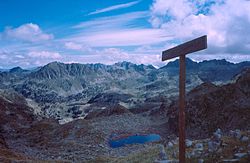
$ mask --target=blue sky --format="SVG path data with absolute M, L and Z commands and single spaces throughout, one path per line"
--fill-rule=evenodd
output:
M 111 64 L 125 60 L 140 64 L 152 64 L 156 66 L 161 66 L 166 63 L 161 62 L 161 51 L 174 46 L 178 44 L 202 35 L 208 35 L 208 49 L 204 51 L 188 55 L 193 59 L 199 61 L 207 59 L 220 59 L 224 58 L 233 62 L 237 62 L 250 60 L 250 14 L 249 10 L 250 6 L 250 1 L 244 0 L 202 0 L 198 1 L 190 0 L 118 0 L 107 0 L 103 1 L 93 0 L 89 1 L 79 0 L 21 0 L 8 0 L 0 2 L 0 68 L 8 68 L 16 66 L 26 67 L 25 68 L 43 65 L 53 61 L 58 61 L 68 63 L 76 62 L 83 63 L 98 63 Z

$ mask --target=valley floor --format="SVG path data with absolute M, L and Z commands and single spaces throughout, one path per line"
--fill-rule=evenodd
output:
M 62 125 L 52 120 L 41 121 L 34 123 L 31 127 L 18 132 L 18 134 L 4 141 L 8 144 L 8 148 L 2 148 L 0 154 L 0 162 L 7 162 L 15 161 L 26 162 L 79 162 L 96 163 L 101 162 L 114 163 L 118 162 L 123 163 L 149 163 L 156 162 L 163 159 L 161 156 L 163 151 L 166 155 L 166 158 L 172 162 L 176 162 L 178 158 L 178 138 L 161 131 L 167 131 L 164 118 L 160 116 L 153 119 L 148 116 L 129 114 L 116 115 L 89 120 L 78 120 Z M 205 162 L 241 162 L 246 163 L 250 161 L 250 131 L 243 131 L 237 130 L 227 133 L 219 132 L 215 132 L 213 136 L 207 139 L 187 140 L 187 162 L 198 162 L 202 160 Z M 111 148 L 108 143 L 111 134 L 115 133 L 124 136 L 139 134 L 157 133 L 162 137 L 161 141 L 152 143 L 128 145 L 124 147 L 116 148 Z

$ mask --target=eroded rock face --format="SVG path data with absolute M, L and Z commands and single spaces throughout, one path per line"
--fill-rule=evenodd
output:
M 6 144 L 5 140 L 1 134 L 0 136 L 0 148 L 4 149 L 7 148 L 7 144 Z
M 104 105 L 106 104 L 107 105 L 114 105 L 119 103 L 120 102 L 127 102 L 132 96 L 133 95 L 125 94 L 121 94 L 113 92 L 114 93 L 101 93 L 94 97 L 89 100 L 88 103 L 93 104 L 91 103 L 96 103 Z
M 0 162 L 14 161 L 21 160 L 26 160 L 25 156 L 12 150 L 12 146 L 16 146 L 14 142 L 21 135 L 19 135 L 22 131 L 23 129 L 27 128 L 31 127 L 30 126 L 36 118 L 33 114 L 32 109 L 26 105 L 25 99 L 21 96 L 13 92 L 5 92 L 1 91 L 0 94 Z
M 91 131 L 85 122 L 86 121 L 70 123 L 66 125 L 59 125 L 57 121 L 58 120 L 45 118 L 40 120 L 35 116 L 33 115 L 32 108 L 29 107 L 25 101 L 22 102 L 23 97 L 19 95 L 17 97 L 15 93 L 11 93 L 7 94 L 0 94 L 0 162 L 16 162 L 20 161 L 25 162 L 34 162 L 54 160 L 52 162 L 56 160 L 60 161 L 60 157 L 64 156 L 64 161 L 62 159 L 61 162 L 67 162 L 65 160 L 69 159 L 73 160 L 77 156 L 73 156 L 73 152 L 80 151 L 80 147 L 87 152 L 89 150 L 87 146 L 83 145 L 85 143 L 89 143 L 95 145 L 94 141 L 98 141 L 88 132 L 92 132 Z M 80 157 L 86 157 L 87 154 L 83 154 L 78 156 L 78 160 L 83 159 Z M 74 140 L 75 145 L 71 145 L 70 139 Z M 69 158 L 71 154 L 73 158 Z M 84 137 L 84 140 L 81 138 Z
M 249 97 L 250 95 L 250 81 L 249 83 L 250 77 L 250 72 L 249 74 L 250 68 L 247 68 L 243 70 L 241 74 L 240 74 L 235 77 L 236 79 L 236 84 L 239 89 Z
M 21 100 L 22 99 L 20 96 L 14 97 L 13 96 L 8 98 L 6 97 L 0 96 L 0 126 L 3 131 L 3 133 L 7 133 L 11 134 L 13 130 L 15 130 L 19 129 L 23 127 L 27 127 L 34 121 L 35 117 L 33 114 L 32 110 L 33 109 L 28 106 L 27 106 L 25 102 L 22 103 Z
M 132 114 L 128 109 L 123 106 L 122 106 L 118 104 L 112 106 L 110 106 L 104 109 L 101 109 L 95 110 L 89 113 L 85 118 L 86 119 L 91 119 L 99 117 L 106 117 L 114 115 L 118 115 L 125 114 L 125 113 L 130 114 L 128 113 Z
M 229 84 L 222 86 L 216 86 L 210 83 L 205 83 L 197 87 L 191 91 L 187 94 L 186 113 L 186 119 L 187 135 L 193 137 L 207 137 L 211 135 L 217 128 L 221 128 L 228 131 L 231 129 L 250 129 L 250 124 L 247 122 L 250 118 L 250 93 L 249 89 L 250 81 L 250 69 L 246 69 L 239 75 L 235 83 Z M 170 108 L 167 112 L 167 116 L 169 117 L 169 126 L 172 131 L 176 133 L 178 132 L 178 102 L 174 102 Z

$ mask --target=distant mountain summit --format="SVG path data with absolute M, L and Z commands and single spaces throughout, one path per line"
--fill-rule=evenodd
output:
M 8 72 L 13 73 L 21 73 L 25 71 L 26 70 L 24 70 L 20 67 L 15 67 L 9 70 L 11 71 Z
M 177 68 L 179 68 L 179 59 L 175 59 L 177 60 L 170 62 L 166 65 L 160 68 L 161 69 Z M 186 58 L 186 65 L 187 69 L 193 68 L 197 68 L 199 65 L 200 64 L 194 61 L 189 58 Z
M 150 65 L 146 65 L 142 64 L 138 65 L 130 62 L 122 61 L 124 62 L 119 62 L 114 64 L 114 65 L 122 68 L 126 70 L 130 70 L 141 71 L 152 70 L 156 69 L 154 66 Z
M 213 59 L 215 60 L 207 60 L 200 62 L 195 62 L 188 58 L 186 60 L 186 64 L 187 74 L 197 74 L 202 81 L 207 82 L 221 81 L 224 82 L 232 79 L 233 76 L 239 73 L 244 67 L 248 67 L 250 66 L 250 62 L 246 62 L 236 63 L 236 64 L 226 61 L 225 59 L 219 60 Z M 165 66 L 161 68 L 159 68 L 163 71 L 168 71 L 169 74 L 174 75 L 175 73 L 179 73 L 179 61 L 178 59 L 174 61 L 169 63 Z
M 46 65 L 42 67 L 37 71 L 32 74 L 32 77 L 40 79 L 54 79 L 61 78 L 69 76 L 78 76 L 91 75 L 95 75 L 97 74 L 102 75 L 106 73 L 111 73 L 115 74 L 116 73 L 120 73 L 117 71 L 127 71 L 144 72 L 156 69 L 151 65 L 147 66 L 142 64 L 140 65 L 134 64 L 130 62 L 124 62 L 126 61 L 122 62 L 116 63 L 113 65 L 106 65 L 98 63 L 96 64 L 80 64 L 78 63 L 66 64 L 58 62 L 53 62 Z

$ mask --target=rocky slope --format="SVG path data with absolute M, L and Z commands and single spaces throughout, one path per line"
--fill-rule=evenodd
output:
M 13 92 L 7 92 L 1 91 L 0 94 L 0 162 L 20 161 L 24 161 L 24 160 L 28 161 L 34 160 L 30 157 L 29 157 L 22 153 L 17 152 L 13 150 L 12 146 L 15 146 L 15 141 L 18 137 L 18 133 L 23 132 L 21 131 L 25 128 L 29 128 L 30 126 L 36 118 L 33 114 L 32 109 L 28 106 L 26 104 L 25 98 Z
M 217 128 L 221 128 L 225 131 L 228 131 L 232 129 L 238 129 L 249 130 L 250 128 L 250 124 L 247 122 L 250 118 L 250 69 L 244 69 L 240 74 L 236 76 L 234 83 L 227 84 L 222 86 L 217 86 L 211 83 L 204 83 L 190 91 L 187 95 L 186 109 L 186 113 L 187 133 L 189 137 L 202 138 L 210 136 Z M 171 130 L 176 133 L 178 129 L 177 125 L 178 119 L 178 102 L 174 102 L 170 107 L 170 109 L 166 108 L 161 108 L 166 110 L 166 115 L 169 119 L 168 123 Z
M 143 149 L 132 146 L 118 150 L 110 148 L 108 142 L 109 138 L 112 133 L 124 133 L 129 134 L 148 133 L 156 122 L 150 121 L 147 117 L 143 117 L 139 115 L 134 115 L 125 108 L 118 105 L 104 110 L 98 111 L 92 118 L 91 116 L 93 113 L 89 115 L 88 120 L 77 120 L 60 126 L 55 119 L 50 119 L 46 118 L 42 119 L 33 115 L 32 108 L 29 107 L 23 97 L 14 93 L 5 94 L 7 93 L 1 93 L 0 100 L 0 158 L 0 162 L 71 162 L 85 162 L 96 158 L 100 156 L 106 156 L 111 155 L 114 157 L 121 156 L 129 153 L 129 151 L 137 151 Z

